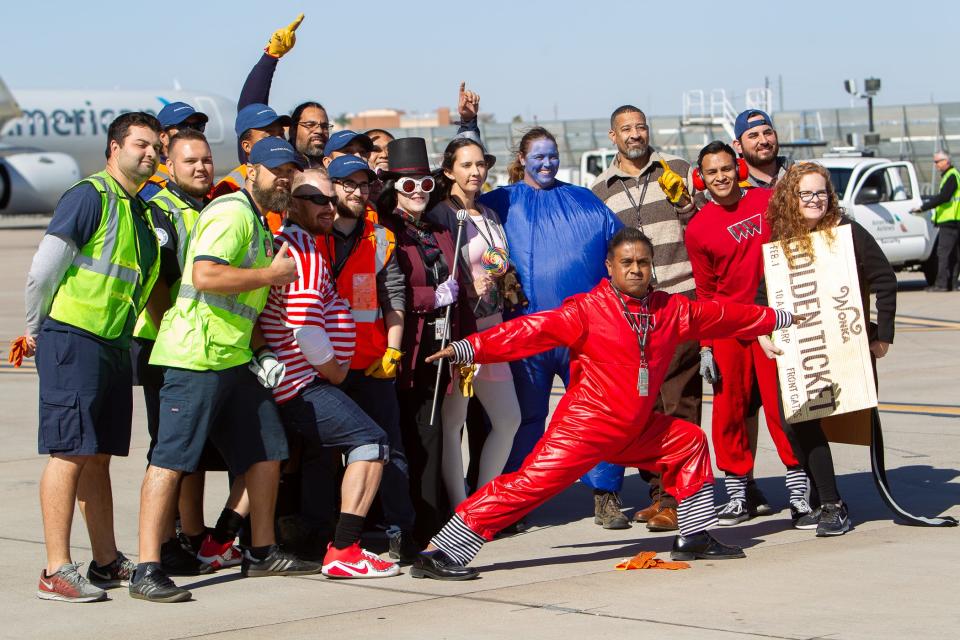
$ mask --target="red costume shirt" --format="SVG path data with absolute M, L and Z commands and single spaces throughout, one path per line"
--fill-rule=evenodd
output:
M 735 206 L 727 207 L 711 202 L 697 213 L 686 228 L 685 241 L 696 284 L 696 295 L 698 300 L 717 300 L 750 303 L 755 300 L 757 289 L 763 274 L 762 244 L 770 241 L 771 234 L 766 215 L 768 204 L 773 192 L 767 188 L 748 189 Z

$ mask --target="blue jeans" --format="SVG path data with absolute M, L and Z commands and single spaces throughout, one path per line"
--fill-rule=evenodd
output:
M 363 370 L 351 370 L 339 388 L 355 402 L 386 434 L 390 451 L 389 461 L 384 468 L 380 489 L 380 499 L 385 518 L 388 524 L 406 531 L 412 530 L 415 522 L 415 513 L 410 493 L 409 468 L 400 430 L 399 409 L 394 380 L 390 379 L 378 379 L 364 375 Z

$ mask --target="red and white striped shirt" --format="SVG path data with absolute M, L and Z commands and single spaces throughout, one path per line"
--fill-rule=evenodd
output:
M 283 403 L 295 397 L 299 390 L 320 375 L 305 358 L 294 336 L 294 330 L 301 327 L 317 327 L 325 330 L 333 347 L 335 356 L 341 364 L 351 360 L 355 349 L 356 329 L 348 304 L 337 295 L 329 270 L 322 256 L 316 249 L 314 237 L 302 228 L 289 224 L 280 229 L 274 240 L 276 251 L 286 241 L 289 245 L 289 254 L 296 262 L 299 278 L 291 284 L 271 287 L 267 303 L 259 318 L 259 325 L 269 346 L 286 368 L 283 380 L 273 392 L 276 403 Z

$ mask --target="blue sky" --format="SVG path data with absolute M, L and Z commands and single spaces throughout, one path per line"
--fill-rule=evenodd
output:
M 722 88 L 736 96 L 770 78 L 776 101 L 778 75 L 783 77 L 784 107 L 790 109 L 849 106 L 850 100 L 841 87 L 843 78 L 881 77 L 883 87 L 876 104 L 960 101 L 960 52 L 950 28 L 960 17 L 958 5 L 923 0 L 862 2 L 809 0 L 788 8 L 782 2 L 652 2 L 552 1 L 425 2 L 209 1 L 146 3 L 112 0 L 83 3 L 70 1 L 4 3 L 5 53 L 0 75 L 15 93 L 17 88 L 166 89 L 177 79 L 184 88 L 205 90 L 235 99 L 245 77 L 272 32 L 304 11 L 296 48 L 281 61 L 273 86 L 271 105 L 284 112 L 303 99 L 319 99 L 333 115 L 367 108 L 392 107 L 418 112 L 454 104 L 460 79 L 482 95 L 481 109 L 504 121 L 518 114 L 528 119 L 605 117 L 614 106 L 629 102 L 658 115 L 680 113 L 683 90 Z

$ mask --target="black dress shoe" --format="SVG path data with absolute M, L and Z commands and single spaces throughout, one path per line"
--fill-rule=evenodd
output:
M 480 572 L 475 568 L 463 566 L 456 563 L 442 551 L 438 550 L 433 552 L 421 552 L 410 568 L 410 575 L 414 578 L 430 578 L 440 580 L 466 580 L 476 578 Z
M 689 561 L 697 559 L 733 559 L 746 557 L 741 547 L 732 545 L 726 545 L 713 538 L 709 532 L 701 532 L 688 537 L 676 535 L 671 553 L 671 559 L 678 561 Z

